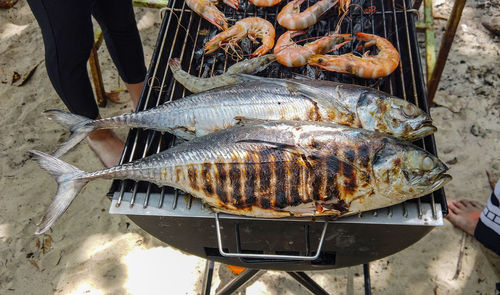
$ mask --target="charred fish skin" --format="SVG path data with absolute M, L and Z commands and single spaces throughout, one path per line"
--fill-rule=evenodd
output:
M 86 183 L 96 178 L 114 178 L 147 181 L 180 189 L 197 197 L 218 211 L 250 216 L 267 217 L 331 215 L 343 216 L 391 205 L 427 194 L 443 186 L 451 177 L 445 174 L 446 166 L 434 156 L 410 144 L 375 132 L 329 123 L 298 121 L 270 121 L 260 123 L 237 126 L 204 136 L 143 159 L 108 169 L 94 172 L 84 172 L 58 159 L 42 153 L 33 151 L 42 167 L 55 177 L 59 185 L 58 193 L 42 220 L 39 234 L 48 229 L 66 209 Z

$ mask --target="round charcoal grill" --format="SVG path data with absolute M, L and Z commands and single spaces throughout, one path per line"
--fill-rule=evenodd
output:
M 293 271 L 330 269 L 362 264 L 396 253 L 419 240 L 434 227 L 443 224 L 443 214 L 447 213 L 446 200 L 442 189 L 424 197 L 394 206 L 335 220 L 320 218 L 295 218 L 273 219 L 253 218 L 224 214 L 216 215 L 209 209 L 203 207 L 200 201 L 170 187 L 158 187 L 147 182 L 118 181 L 113 182 L 110 192 L 112 199 L 110 213 L 127 215 L 137 224 L 150 234 L 176 248 L 210 260 L 255 269 L 267 269 Z M 341 26 L 340 33 L 352 33 L 360 31 L 380 35 L 390 40 L 400 52 L 402 62 L 397 70 L 388 77 L 377 80 L 363 80 L 335 73 L 324 72 L 308 67 L 289 69 L 275 63 L 259 74 L 267 77 L 286 78 L 303 76 L 374 87 L 409 101 L 427 111 L 427 107 L 415 28 L 414 14 L 409 1 L 375 0 L 360 3 L 362 8 L 353 6 Z M 216 28 L 189 10 L 183 0 L 171 0 L 165 14 L 141 99 L 138 110 L 144 110 L 186 95 L 186 90 L 174 80 L 168 68 L 168 59 L 175 57 L 180 58 L 184 69 L 197 76 L 218 75 L 235 62 L 231 56 L 220 50 L 210 55 L 203 55 L 203 45 L 215 32 Z M 138 159 L 164 150 L 176 144 L 176 138 L 168 134 L 149 130 L 132 129 L 129 134 L 121 163 Z M 257 8 L 250 4 L 242 3 L 239 11 L 224 7 L 224 14 L 233 20 L 251 16 L 259 16 L 274 23 L 277 37 L 286 31 L 275 22 L 276 16 L 286 2 L 276 7 Z M 337 12 L 333 9 L 311 28 L 305 38 L 324 35 L 335 28 L 339 19 Z M 434 139 L 432 135 L 414 143 L 436 155 Z M 359 51 L 359 43 L 352 42 L 342 48 L 336 54 L 354 51 L 365 52 L 364 47 Z M 252 53 L 258 45 L 247 43 L 240 47 Z M 314 3 L 310 0 L 304 7 Z

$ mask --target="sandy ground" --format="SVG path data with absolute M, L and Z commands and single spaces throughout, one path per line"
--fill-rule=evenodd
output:
M 67 132 L 41 115 L 42 110 L 64 107 L 50 84 L 43 62 L 44 58 L 43 43 L 39 29 L 25 1 L 21 0 L 10 10 L 0 10 L 0 192 L 0 294 L 195 294 L 200 293 L 205 260 L 181 252 L 157 240 L 130 222 L 126 217 L 108 214 L 109 202 L 104 196 L 110 186 L 110 181 L 95 181 L 89 184 L 51 231 L 41 236 L 34 235 L 35 226 L 56 190 L 54 180 L 29 159 L 28 150 L 52 151 L 58 142 L 67 137 Z M 437 95 L 437 106 L 430 111 L 439 130 L 436 137 L 440 158 L 449 164 L 454 180 L 445 187 L 449 199 L 469 198 L 485 202 L 490 192 L 486 170 L 497 180 L 500 176 L 500 102 L 499 39 L 481 26 L 481 18 L 500 13 L 499 2 L 481 1 L 468 1 Z M 486 251 L 471 237 L 466 237 L 462 268 L 458 278 L 453 280 L 463 234 L 447 222 L 410 247 L 394 255 L 371 263 L 372 285 L 374 294 L 494 294 L 494 284 L 500 281 L 498 264 L 494 266 Z M 337 294 L 363 294 L 363 280 L 361 266 L 342 269 L 310 273 L 327 291 Z M 240 290 L 244 294 L 308 294 L 294 281 L 280 272 L 266 272 Z M 150 60 L 161 20 L 156 10 L 136 9 L 137 17 L 145 48 L 146 60 Z M 82 144 L 63 159 L 85 170 L 94 170 L 102 167 L 86 144 Z M 107 90 L 124 88 L 103 45 L 100 52 L 103 73 Z M 221 281 L 227 282 L 233 276 L 225 266 L 216 265 L 213 292 Z M 101 111 L 104 117 L 130 111 L 131 105 L 111 104 Z M 451 12 L 452 0 L 439 0 L 434 3 L 435 15 L 446 16 Z M 444 30 L 445 20 L 436 20 L 435 27 L 438 36 Z M 20 81 L 38 64 L 30 80 L 19 87 Z M 21 79 L 12 84 L 13 72 L 20 73 Z M 124 137 L 126 130 L 119 134 Z

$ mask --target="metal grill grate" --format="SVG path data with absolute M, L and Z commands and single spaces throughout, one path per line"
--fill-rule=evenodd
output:
M 259 74 L 270 77 L 288 78 L 297 75 L 374 87 L 409 101 L 428 111 L 414 22 L 416 12 L 407 1 L 383 0 L 362 0 L 353 2 L 349 13 L 340 26 L 340 33 L 354 33 L 359 31 L 380 35 L 391 41 L 400 53 L 401 61 L 399 68 L 388 77 L 376 80 L 367 80 L 305 67 L 291 69 L 275 64 Z M 147 85 L 143 91 L 138 110 L 145 110 L 166 102 L 183 97 L 189 94 L 184 87 L 175 81 L 168 67 L 168 59 L 176 57 L 181 58 L 182 68 L 197 76 L 210 76 L 220 74 L 236 61 L 227 53 L 221 50 L 209 55 L 203 55 L 203 44 L 217 32 L 215 27 L 197 15 L 188 8 L 183 0 L 172 0 L 167 7 L 147 77 Z M 152 183 L 115 180 L 109 194 L 113 197 L 110 212 L 118 214 L 203 217 L 213 217 L 213 213 L 202 206 L 200 201 L 170 187 L 158 187 Z M 392 217 L 394 213 L 401 216 L 391 223 L 408 223 L 411 219 L 414 224 L 437 225 L 442 224 L 442 213 L 447 213 L 444 191 L 440 189 L 432 194 L 394 206 L 358 215 L 360 222 L 375 223 L 386 223 L 380 216 Z M 132 161 L 161 151 L 176 144 L 176 138 L 169 134 L 148 130 L 132 129 L 128 136 L 121 163 Z M 250 16 L 258 16 L 268 20 L 275 25 L 277 38 L 286 31 L 275 22 L 277 15 L 286 2 L 272 8 L 259 8 L 243 0 L 238 11 L 225 6 L 223 10 L 231 25 L 237 20 Z M 303 38 L 322 36 L 334 30 L 340 18 L 335 7 L 313 26 Z M 429 136 L 413 143 L 432 153 L 437 154 L 433 136 Z M 352 42 L 339 50 L 338 54 L 355 51 L 360 43 Z M 248 217 L 226 215 L 222 214 L 223 218 L 244 219 Z M 252 52 L 259 45 L 247 44 L 247 51 Z M 308 1 L 303 4 L 302 10 L 315 2 Z M 354 218 L 338 220 L 352 221 L 356 222 Z M 360 54 L 366 49 L 362 48 Z

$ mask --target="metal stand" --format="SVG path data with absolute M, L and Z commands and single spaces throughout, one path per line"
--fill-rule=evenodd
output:
M 248 269 L 248 268 L 224 286 L 217 292 L 214 294 L 221 295 L 231 294 L 234 292 L 252 278 L 258 273 L 265 270 L 253 269 Z M 328 295 L 328 293 L 305 273 L 303 272 L 292 272 L 286 272 L 301 285 L 307 289 L 313 294 Z M 213 274 L 214 262 L 209 260 L 207 260 L 203 283 L 203 289 L 202 294 L 206 295 L 210 294 Z M 371 295 L 371 286 L 369 270 L 369 263 L 363 265 L 365 295 Z

